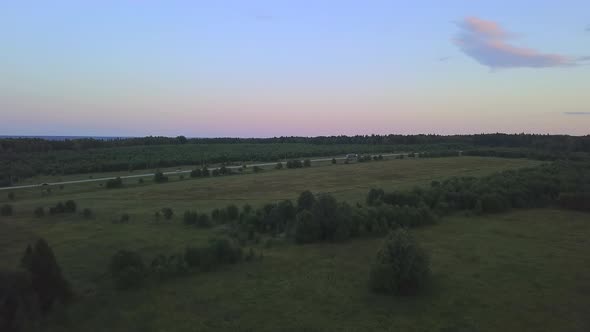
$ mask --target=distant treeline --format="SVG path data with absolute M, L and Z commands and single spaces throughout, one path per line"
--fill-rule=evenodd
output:
M 31 138 L 11 139 L 0 139 L 0 186 L 14 185 L 23 179 L 37 175 L 58 175 L 150 169 L 188 165 L 200 165 L 237 162 L 260 161 L 269 162 L 288 159 L 340 155 L 349 153 L 376 154 L 391 152 L 421 152 L 419 157 L 442 157 L 462 155 L 514 158 L 528 158 L 542 160 L 584 160 L 590 152 L 590 136 L 534 135 L 483 134 L 446 136 L 434 135 L 381 135 L 359 136 L 249 138 L 202 138 L 188 139 L 183 136 L 174 138 L 162 137 L 128 138 L 105 140 L 87 138 L 58 141 Z
M 110 140 L 87 138 L 59 140 L 49 140 L 38 138 L 12 138 L 0 139 L 0 153 L 13 152 L 44 152 L 60 150 L 83 150 L 101 148 L 185 144 L 264 144 L 293 143 L 322 145 L 339 144 L 388 145 L 415 145 L 446 144 L 481 147 L 504 147 L 537 149 L 555 151 L 584 152 L 590 152 L 590 135 L 582 136 L 525 134 L 498 134 L 458 135 L 445 136 L 441 135 L 393 135 L 370 135 L 301 137 L 291 136 L 287 137 L 255 138 L 188 138 L 184 136 L 172 137 L 150 136 L 141 138 L 117 138 Z

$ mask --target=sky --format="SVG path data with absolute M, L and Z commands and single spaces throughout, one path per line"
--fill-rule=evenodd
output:
M 409 134 L 538 133 L 590 135 L 590 0 L 521 0 L 517 1 L 429 0 L 408 1 L 282 0 L 108 1 L 0 1 L 0 135 L 164 136 L 213 137 L 253 137 L 376 134 Z

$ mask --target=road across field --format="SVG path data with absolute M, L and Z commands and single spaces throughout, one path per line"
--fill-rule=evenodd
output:
M 9 190 L 30 188 L 52 186 L 58 185 L 73 184 L 107 181 L 119 177 L 122 179 L 149 177 L 153 177 L 155 173 L 146 173 L 142 174 L 119 176 L 115 176 L 92 179 L 75 180 L 28 185 L 4 187 L 1 187 L 0 190 Z M 348 157 L 329 157 L 331 158 L 314 159 L 310 162 L 320 162 L 331 161 L 332 159 L 341 160 L 346 160 Z M 248 167 L 256 167 L 274 166 L 279 162 L 273 162 L 271 163 L 245 164 Z M 165 175 L 184 174 L 189 173 L 193 170 L 181 170 L 179 171 L 171 171 L 162 173 Z M 395 154 L 380 154 L 384 157 L 393 157 L 402 155 L 407 156 L 407 153 L 399 153 Z M 225 166 L 229 169 L 237 169 L 242 167 L 241 165 L 239 166 Z M 221 168 L 219 167 L 208 168 L 210 171 Z

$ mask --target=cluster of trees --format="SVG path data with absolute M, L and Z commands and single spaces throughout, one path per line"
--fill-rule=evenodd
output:
M 374 156 L 368 155 L 362 155 L 357 158 L 358 163 L 359 162 L 366 162 L 374 160 L 372 161 L 384 160 L 383 156 L 381 155 L 372 155 Z
M 49 214 L 51 215 L 65 213 L 73 213 L 77 211 L 77 205 L 75 201 L 71 200 L 68 200 L 64 202 L 66 203 L 60 202 L 56 203 L 56 205 L 49 208 Z
M 558 204 L 566 208 L 588 209 L 588 200 L 590 189 L 590 168 L 588 164 L 568 161 L 518 170 L 507 171 L 481 178 L 467 177 L 455 177 L 440 181 L 433 181 L 429 187 L 402 191 L 386 192 L 380 189 L 371 189 L 366 196 L 366 205 L 351 205 L 345 202 L 339 202 L 329 194 L 321 194 L 315 195 L 308 191 L 301 193 L 295 203 L 289 200 L 266 204 L 256 209 L 247 204 L 240 208 L 233 204 L 213 210 L 209 219 L 211 223 L 230 224 L 232 231 L 231 235 L 241 241 L 248 241 L 256 239 L 258 234 L 282 235 L 292 239 L 298 243 L 309 243 L 323 241 L 339 241 L 358 236 L 383 235 L 394 229 L 418 227 L 435 223 L 439 217 L 456 211 L 469 210 L 477 214 L 502 212 L 512 208 L 541 207 Z M 197 224 L 201 215 L 189 211 L 185 218 L 187 224 Z
M 21 260 L 20 270 L 12 271 L 0 271 L 0 331 L 38 330 L 39 326 L 39 319 L 50 312 L 57 303 L 66 303 L 72 296 L 72 291 L 68 281 L 63 276 L 52 249 L 44 239 L 39 239 L 33 246 L 28 245 Z
M 187 274 L 192 270 L 203 271 L 209 271 L 219 266 L 229 264 L 235 264 L 243 259 L 250 260 L 254 258 L 254 252 L 251 248 L 247 255 L 243 255 L 243 249 L 233 241 L 227 238 L 215 238 L 209 240 L 207 245 L 200 247 L 189 246 L 185 248 L 184 253 L 165 255 L 161 254 L 157 256 L 147 265 L 140 254 L 136 252 L 127 250 L 120 250 L 112 256 L 109 266 L 109 271 L 117 289 L 128 289 L 142 285 L 144 281 L 150 277 L 154 277 L 157 280 L 162 280 Z
M 234 204 L 212 210 L 210 215 L 197 213 L 191 210 L 185 211 L 183 220 L 185 224 L 200 227 L 208 227 L 214 224 L 230 225 L 228 235 L 242 243 L 259 240 L 258 234 L 267 234 L 273 236 L 284 236 L 292 239 L 298 243 L 308 243 L 324 241 L 342 241 L 352 237 L 375 235 L 385 235 L 390 230 L 401 226 L 406 227 L 415 227 L 435 223 L 436 215 L 426 206 L 392 206 L 384 204 L 377 206 L 353 206 L 345 202 L 339 202 L 332 196 L 328 194 L 320 194 L 316 195 L 306 190 L 300 194 L 296 202 L 289 200 L 282 200 L 278 202 L 266 204 L 256 209 L 247 204 L 240 208 Z
M 564 161 L 537 167 L 506 171 L 480 178 L 470 177 L 454 177 L 440 182 L 434 180 L 429 188 L 416 188 L 410 191 L 397 191 L 386 193 L 382 190 L 376 189 L 370 190 L 367 196 L 366 203 L 370 206 L 379 206 L 383 204 L 395 206 L 426 207 L 440 214 L 444 214 L 460 210 L 471 210 L 477 213 L 493 213 L 502 212 L 512 208 L 543 207 L 558 203 L 564 207 L 584 209 L 590 189 L 590 176 L 586 175 L 590 170 L 590 164 Z
M 286 163 L 286 167 L 290 169 L 297 168 L 311 167 L 311 161 L 308 159 L 303 160 L 303 161 L 299 159 L 291 159 L 293 160 L 288 160 Z
M 208 177 L 211 175 L 209 170 L 208 170 L 207 166 L 203 166 L 202 168 L 197 168 L 191 171 L 190 176 L 190 177 L 194 178 L 203 177 Z

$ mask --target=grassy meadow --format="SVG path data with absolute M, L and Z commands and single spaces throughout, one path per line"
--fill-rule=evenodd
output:
M 188 245 L 205 242 L 219 230 L 190 228 L 182 224 L 182 213 L 189 208 L 203 212 L 232 203 L 257 205 L 283 199 L 293 199 L 303 190 L 332 193 L 335 197 L 352 203 L 363 201 L 369 188 L 400 189 L 423 185 L 452 176 L 482 176 L 502 170 L 538 165 L 537 160 L 461 157 L 456 158 L 408 159 L 341 165 L 324 164 L 305 169 L 267 170 L 253 175 L 250 169 L 239 175 L 197 179 L 171 177 L 168 183 L 156 184 L 149 180 L 140 185 L 136 179 L 124 180 L 125 188 L 108 190 L 95 183 L 67 185 L 62 189 L 54 188 L 51 195 L 42 196 L 40 188 L 15 190 L 15 216 L 0 218 L 0 267 L 16 267 L 26 244 L 41 236 L 50 243 L 64 272 L 79 295 L 73 304 L 52 314 L 48 326 L 49 331 L 200 331 L 215 330 L 238 331 L 368 331 L 372 330 L 395 331 L 589 331 L 590 281 L 590 218 L 584 213 L 549 209 L 521 210 L 499 215 L 477 216 L 461 214 L 441 219 L 437 225 L 411 230 L 431 255 L 433 276 L 431 284 L 416 297 L 392 297 L 373 294 L 367 288 L 368 270 L 383 239 L 379 238 L 356 239 L 344 243 L 297 245 L 275 238 L 270 246 L 258 245 L 265 255 L 262 259 L 223 267 L 211 273 L 196 273 L 129 291 L 113 291 L 106 269 L 111 255 L 120 248 L 138 250 L 148 262 L 156 254 L 180 252 Z M 47 207 L 69 199 L 76 200 L 79 209 L 90 208 L 96 216 L 88 221 L 79 215 L 33 216 L 35 207 Z M 163 207 L 171 207 L 175 213 L 172 222 L 154 221 L 153 213 Z M 124 212 L 131 217 L 129 224 L 112 224 Z M 7 196 L 2 195 L 0 203 L 8 203 Z

